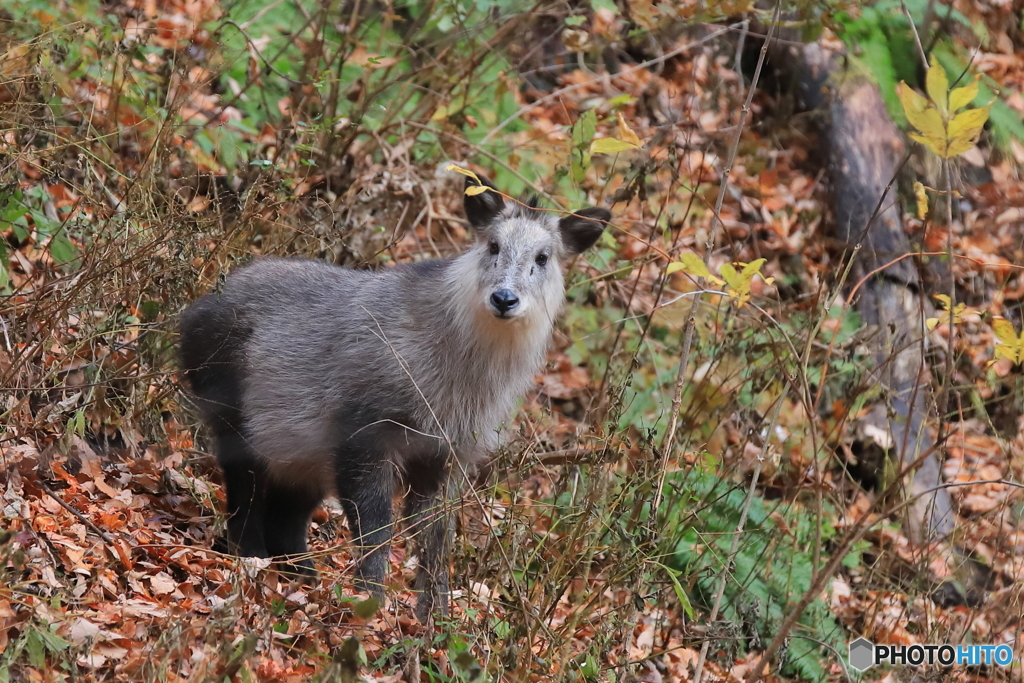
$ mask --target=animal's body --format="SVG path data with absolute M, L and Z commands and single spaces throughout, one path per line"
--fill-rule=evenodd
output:
M 447 550 L 451 522 L 440 506 L 463 471 L 473 468 L 497 446 L 499 431 L 543 364 L 554 321 L 564 301 L 562 261 L 594 243 L 610 215 L 605 209 L 589 209 L 559 220 L 554 214 L 504 202 L 496 192 L 465 197 L 467 215 L 479 234 L 475 246 L 457 258 L 422 262 L 373 272 L 352 270 L 309 260 L 267 258 L 241 268 L 229 275 L 221 293 L 207 294 L 185 312 L 181 326 L 181 359 L 205 422 L 212 431 L 228 494 L 227 548 L 243 556 L 282 557 L 304 554 L 310 514 L 327 494 L 337 494 L 363 553 L 358 574 L 366 588 L 381 594 L 392 527 L 392 499 L 396 492 L 405 493 L 407 514 L 417 516 L 420 556 L 418 616 L 426 618 L 435 604 L 447 608 L 448 570 Z

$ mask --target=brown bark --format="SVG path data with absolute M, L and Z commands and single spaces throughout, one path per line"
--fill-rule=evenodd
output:
M 888 436 L 886 447 L 905 468 L 919 462 L 906 492 L 911 497 L 941 486 L 941 467 L 928 424 L 935 417 L 931 375 L 925 362 L 926 310 L 920 279 L 912 259 L 894 260 L 911 252 L 894 184 L 904 150 L 901 134 L 889 117 L 876 83 L 842 63 L 841 57 L 817 44 L 804 46 L 798 58 L 803 99 L 808 106 L 824 110 L 823 133 L 827 143 L 836 224 L 835 237 L 849 246 L 849 254 L 859 245 L 849 282 L 856 283 L 877 270 L 862 286 L 854 303 L 865 324 L 874 328 L 872 347 L 876 363 L 873 375 L 882 388 L 884 400 L 863 421 Z M 910 508 L 905 521 L 909 536 L 918 543 L 942 539 L 952 531 L 954 518 L 949 490 L 940 489 L 923 496 Z

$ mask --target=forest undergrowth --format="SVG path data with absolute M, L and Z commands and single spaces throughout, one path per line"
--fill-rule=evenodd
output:
M 1019 484 L 1024 466 L 1024 180 L 1024 28 L 1002 2 L 792 3 L 777 14 L 748 2 L 372 2 L 210 0 L 12 1 L 0 8 L 0 572 L 0 681 L 734 681 L 750 677 L 779 631 L 787 637 L 767 661 L 766 680 L 860 680 L 847 664 L 848 642 L 1010 644 L 1013 665 L 921 671 L 932 680 L 1021 680 L 1021 588 L 1024 583 L 1024 512 Z M 412 618 L 414 557 L 399 531 L 384 605 L 355 590 L 349 530 L 333 500 L 315 514 L 309 538 L 319 576 L 308 584 L 291 581 L 266 560 L 241 560 L 211 550 L 225 523 L 219 471 L 174 360 L 178 315 L 235 267 L 260 255 L 300 255 L 364 269 L 455 255 L 473 239 L 461 211 L 463 180 L 450 164 L 485 175 L 510 197 L 536 196 L 552 211 L 606 205 L 614 216 L 598 247 L 573 261 L 567 280 L 568 304 L 537 386 L 507 427 L 506 444 L 462 501 L 453 565 L 453 615 L 429 630 Z M 934 314 L 914 343 L 927 347 L 927 379 L 950 389 L 930 421 L 958 515 L 951 536 L 923 545 L 905 531 L 898 469 L 884 458 L 893 443 L 861 418 L 892 403 L 871 376 L 871 329 L 851 306 L 850 262 L 858 249 L 834 239 L 829 169 L 815 112 L 800 111 L 782 65 L 794 37 L 839 47 L 874 75 L 895 121 L 905 124 L 895 83 L 926 89 L 918 47 L 936 55 L 954 83 L 964 68 L 981 75 L 977 105 L 991 103 L 988 129 L 955 163 L 952 222 L 945 220 L 940 165 L 923 145 L 906 144 L 911 156 L 888 201 L 899 203 Z M 875 667 L 864 680 L 908 680 L 906 669 Z M 941 312 L 951 277 L 961 308 Z

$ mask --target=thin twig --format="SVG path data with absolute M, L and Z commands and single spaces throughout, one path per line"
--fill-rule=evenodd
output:
M 246 29 L 236 22 L 230 19 L 224 19 L 221 25 L 230 25 L 236 28 L 244 37 L 250 50 L 262 61 L 267 69 L 290 84 L 293 85 L 300 85 L 302 81 L 295 80 L 279 71 L 263 54 L 257 47 L 253 40 L 250 38 Z
M 41 489 L 66 510 L 99 536 L 106 544 L 114 545 L 114 539 L 108 534 L 100 529 L 80 512 L 62 499 L 51 489 L 44 482 L 40 481 L 38 483 Z
M 916 26 L 904 0 L 901 0 L 901 6 L 904 13 L 912 30 L 922 63 L 925 70 L 927 72 L 929 68 L 927 57 L 920 37 Z
M 480 140 L 479 146 L 483 146 L 514 121 L 532 109 L 568 93 L 601 81 L 605 76 L 601 75 L 594 78 L 556 90 L 533 102 L 525 105 L 499 124 Z M 613 75 L 616 77 L 624 77 L 634 72 L 663 62 L 695 47 L 702 45 L 727 32 L 733 27 L 726 27 L 712 33 L 697 41 L 691 42 L 650 60 L 635 65 Z
M 778 398 L 772 418 L 756 462 L 738 523 L 732 539 L 724 570 L 720 575 L 712 610 L 708 619 L 709 627 L 713 626 L 718 616 L 727 583 L 729 579 L 734 560 L 739 550 L 740 544 L 748 514 L 751 507 L 760 474 L 781 408 L 785 401 L 785 392 L 781 392 Z M 693 679 L 694 683 L 700 683 L 703 669 L 712 638 L 710 636 L 703 641 Z
M 768 48 L 777 27 L 781 11 L 781 2 L 777 2 L 768 36 L 761 48 L 758 61 L 746 99 L 744 103 L 726 164 L 722 172 L 721 184 L 703 256 L 704 264 L 708 263 L 715 247 L 717 232 L 721 224 L 720 213 L 729 184 L 729 178 L 737 154 L 738 148 L 763 66 L 766 60 Z M 683 346 L 678 367 L 668 426 L 661 448 L 662 452 L 659 480 L 651 510 L 653 516 L 660 506 L 668 462 L 675 444 L 683 387 L 696 321 L 696 316 L 702 297 L 694 297 L 685 326 Z M 697 289 L 705 289 L 705 278 L 698 279 Z
M 877 495 L 874 502 L 849 529 L 836 545 L 828 563 L 823 570 L 812 578 L 811 585 L 794 606 L 778 628 L 774 637 L 745 679 L 743 683 L 756 683 L 761 680 L 765 668 L 789 636 L 790 632 L 806 609 L 824 589 L 827 582 L 836 572 L 854 544 L 875 524 L 892 516 L 915 503 L 921 498 L 942 489 L 981 484 L 997 483 L 1024 489 L 1024 485 L 1004 479 L 969 482 L 954 482 L 940 484 L 915 494 L 886 510 L 875 512 L 880 503 L 897 493 L 905 476 L 918 467 L 926 458 L 931 457 L 935 449 L 934 445 L 918 455 L 916 459 L 901 469 L 887 488 Z

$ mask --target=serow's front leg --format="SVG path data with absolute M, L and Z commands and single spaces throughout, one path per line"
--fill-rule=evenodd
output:
M 394 465 L 386 460 L 381 460 L 365 468 L 339 468 L 337 486 L 339 498 L 353 533 L 354 542 L 360 548 L 361 556 L 357 572 L 357 585 L 359 589 L 368 591 L 383 602 L 390 544 L 393 532 L 392 502 L 395 490 Z
M 264 533 L 264 513 L 266 477 L 265 468 L 256 456 L 243 435 L 237 432 L 226 431 L 217 435 L 217 457 L 222 469 L 227 498 L 227 538 L 223 548 L 219 541 L 213 549 L 230 552 L 239 556 L 264 558 L 268 557 Z
M 419 565 L 414 585 L 418 595 L 415 614 L 421 623 L 426 623 L 435 616 L 447 616 L 449 611 L 450 556 L 454 527 L 453 502 L 458 499 L 459 488 L 455 474 L 446 471 L 442 478 L 411 479 L 406 511 L 411 520 L 410 531 L 416 540 L 419 558 Z
M 264 516 L 264 532 L 267 552 L 280 563 L 279 568 L 287 574 L 304 579 L 312 579 L 316 574 L 312 560 L 308 555 L 307 537 L 311 516 L 322 498 L 322 492 L 317 484 L 297 485 L 274 481 L 267 481 Z

